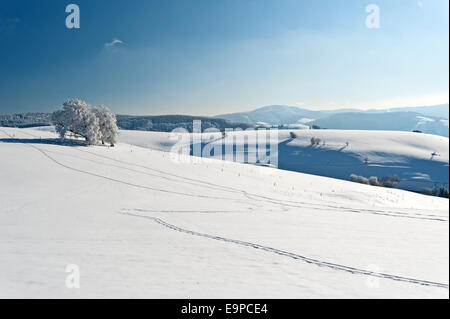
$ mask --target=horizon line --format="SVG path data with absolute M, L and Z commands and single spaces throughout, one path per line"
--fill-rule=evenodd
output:
M 213 117 L 217 117 L 223 115 L 245 113 L 251 112 L 263 108 L 276 106 L 296 108 L 304 110 L 320 112 L 323 111 L 329 111 L 348 110 L 354 112 L 363 112 L 375 110 L 382 111 L 388 111 L 392 109 L 405 108 L 432 107 L 442 106 L 445 105 L 449 105 L 449 101 L 443 103 L 426 105 L 401 106 L 381 107 L 380 108 L 374 107 L 332 107 L 328 107 L 316 109 L 313 107 L 295 105 L 281 104 L 269 104 L 261 106 L 256 106 L 252 108 L 242 111 L 218 114 L 214 115 L 201 114 L 173 113 L 146 113 L 144 114 L 115 112 L 116 115 L 133 116 L 192 116 Z M 34 111 L 25 111 L 27 112 L 4 113 L 0 114 L 1 115 L 17 115 L 21 114 L 44 113 L 52 113 L 54 112 Z

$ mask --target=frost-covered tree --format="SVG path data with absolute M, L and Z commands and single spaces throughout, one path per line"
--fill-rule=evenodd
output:
M 369 179 L 369 184 L 375 186 L 379 186 L 381 185 L 377 177 L 375 176 L 371 176 Z
M 358 175 L 354 174 L 351 174 L 350 176 L 350 180 L 353 182 L 357 182 L 358 180 Z
M 362 184 L 369 184 L 369 179 L 366 178 L 362 176 L 358 176 L 358 182 Z
M 394 187 L 400 182 L 399 177 L 394 175 L 395 176 L 388 176 L 381 179 L 380 182 L 381 183 L 383 187 L 393 188 Z
M 118 132 L 117 121 L 115 116 L 106 106 L 102 106 L 92 108 L 93 112 L 97 118 L 99 123 L 99 129 L 100 135 L 99 140 L 103 143 L 110 143 L 112 147 L 117 142 Z
M 66 118 L 67 113 L 63 110 L 60 110 L 53 112 L 51 119 L 53 125 L 54 123 L 56 132 L 60 135 L 61 138 L 64 138 L 68 130 L 69 125 L 69 121 L 67 117 Z
M 52 121 L 55 126 L 56 131 L 63 139 L 67 133 L 70 132 L 77 136 L 84 137 L 89 144 L 96 144 L 99 140 L 100 136 L 99 121 L 97 117 L 86 102 L 76 99 L 71 99 L 64 102 L 62 110 L 57 111 L 52 114 Z

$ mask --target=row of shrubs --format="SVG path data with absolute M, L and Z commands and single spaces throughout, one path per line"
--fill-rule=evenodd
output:
M 354 174 L 350 174 L 350 180 L 353 182 L 357 182 L 363 184 L 377 186 L 392 188 L 396 186 L 399 182 L 399 178 L 396 176 L 390 176 L 379 179 L 375 175 L 368 178 Z M 445 198 L 449 198 L 449 190 L 445 187 L 441 187 L 438 189 L 426 188 L 420 193 L 431 196 L 436 196 Z
M 390 176 L 379 179 L 375 176 L 371 176 L 370 178 L 362 177 L 364 176 L 359 176 L 355 174 L 350 174 L 350 179 L 351 181 L 369 185 L 386 187 L 391 188 L 395 187 L 399 182 L 399 178 L 396 176 Z
M 436 196 L 445 198 L 449 198 L 449 191 L 448 189 L 444 187 L 440 187 L 440 188 L 438 191 L 437 189 L 425 188 L 422 192 L 422 194 L 432 196 Z
M 313 137 L 310 139 L 311 145 L 318 145 L 323 144 L 321 145 L 326 145 L 326 143 L 324 139 L 323 141 L 319 138 Z M 290 132 L 290 138 L 292 139 L 296 139 L 298 137 L 296 133 L 292 132 Z M 346 143 L 346 146 L 350 145 L 349 144 L 348 140 Z

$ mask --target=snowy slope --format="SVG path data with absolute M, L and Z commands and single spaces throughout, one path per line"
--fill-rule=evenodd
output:
M 448 200 L 392 189 L 373 187 L 322 177 L 274 169 L 213 160 L 194 162 L 173 162 L 169 153 L 120 143 L 114 148 L 59 145 L 57 140 L 45 139 L 55 135 L 42 130 L 0 128 L 0 297 L 62 297 L 77 298 L 82 297 L 227 298 L 291 298 L 340 297 L 449 298 L 449 292 L 449 223 Z M 80 266 L 80 289 L 67 289 L 65 268 L 69 263 Z
M 386 131 L 318 130 L 280 130 L 278 138 L 278 167 L 282 169 L 348 180 L 351 173 L 366 177 L 375 176 L 379 178 L 396 175 L 401 179 L 398 188 L 416 191 L 421 191 L 425 188 L 437 188 L 444 186 L 448 188 L 449 178 L 449 139 L 441 136 L 408 132 Z M 121 131 L 120 138 L 123 142 L 158 150 L 170 151 L 178 139 L 171 137 L 171 133 L 147 132 Z M 220 145 L 223 141 L 220 134 L 213 134 L 215 138 L 213 144 Z M 311 146 L 311 137 L 320 138 L 322 142 L 317 146 Z M 298 138 L 291 139 L 289 133 L 294 131 Z M 210 134 L 203 134 L 203 138 L 208 142 Z M 230 135 L 239 135 L 243 132 L 237 132 Z M 250 152 L 256 153 L 255 149 L 250 148 Z M 246 143 L 246 147 L 255 143 Z M 241 138 L 235 141 L 245 141 Z

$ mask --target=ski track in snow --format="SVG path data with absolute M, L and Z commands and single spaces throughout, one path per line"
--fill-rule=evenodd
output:
M 400 212 L 380 211 L 363 209 L 357 208 L 359 209 L 352 208 L 321 204 L 311 203 L 303 203 L 300 205 L 287 204 L 283 201 L 259 195 L 250 194 L 246 193 L 247 197 L 251 199 L 251 196 L 259 197 L 268 202 L 285 207 L 304 208 L 318 210 L 325 210 L 337 212 L 345 212 L 363 214 L 370 214 L 384 216 L 404 218 L 428 220 L 442 222 L 448 222 L 447 216 L 434 215 L 420 214 L 412 214 L 415 215 L 421 215 L 419 216 L 412 216 L 406 213 Z M 304 206 L 306 205 L 312 205 L 310 206 Z
M 221 185 L 200 180 L 189 178 L 166 172 L 145 166 L 119 160 L 106 156 L 75 148 L 75 150 L 102 158 L 128 165 L 142 168 L 180 179 L 185 183 L 201 187 L 205 185 L 209 188 L 214 187 L 214 188 L 234 193 L 238 193 L 255 202 L 259 202 L 263 201 L 286 208 L 286 207 L 303 208 L 318 210 L 326 210 L 336 212 L 341 212 L 363 214 L 368 214 L 398 218 L 403 218 L 427 220 L 439 222 L 448 222 L 449 217 L 446 216 L 414 213 L 410 214 L 402 212 L 388 211 L 381 211 L 358 208 L 358 209 L 342 206 L 286 200 L 281 200 L 247 192 L 247 191 Z M 240 199 L 194 194 L 170 191 L 132 183 L 116 179 L 102 175 L 82 170 L 71 167 L 60 162 L 48 154 L 50 151 L 42 149 L 34 145 L 28 144 L 23 144 L 34 148 L 40 152 L 52 161 L 61 166 L 71 170 L 97 177 L 128 185 L 130 186 L 178 195 L 214 199 L 230 200 L 238 202 L 244 202 Z M 147 173 L 116 165 L 96 162 L 101 165 L 109 166 L 133 171 L 142 174 L 149 174 Z M 3 133 L 11 138 L 16 138 L 2 130 Z M 22 132 L 33 137 L 38 137 L 28 132 Z M 174 181 L 166 176 L 158 176 L 160 177 Z M 88 161 L 93 160 L 78 157 L 77 158 Z M 246 204 L 253 205 L 252 203 L 246 202 Z
M 69 166 L 60 162 L 53 157 L 48 154 L 48 152 L 34 145 L 22 143 L 22 144 L 30 147 L 38 151 L 53 162 L 60 166 L 70 170 L 85 174 L 119 183 L 139 188 L 148 189 L 148 190 L 178 195 L 184 196 L 204 198 L 212 199 L 233 200 L 238 200 L 238 199 L 222 197 L 186 193 L 167 190 L 136 184 L 102 175 L 86 171 Z M 1 131 L 5 134 L 14 139 L 14 138 L 2 130 Z
M 135 187 L 140 188 L 147 189 L 153 191 L 167 193 L 171 194 L 191 197 L 206 198 L 211 199 L 234 200 L 239 200 L 237 199 L 223 197 L 194 194 L 179 192 L 161 189 L 132 183 L 125 181 L 113 178 L 98 174 L 86 171 L 69 166 L 62 163 L 58 161 L 47 153 L 47 152 L 37 147 L 29 145 L 34 148 L 40 152 L 54 162 L 59 165 L 65 168 L 78 172 L 97 177 L 109 180 L 115 182 Z
M 416 279 L 383 273 L 374 272 L 343 265 L 333 263 L 310 258 L 278 249 L 253 243 L 207 234 L 181 228 L 172 224 L 170 224 L 159 218 L 155 217 L 130 213 L 122 211 L 119 214 L 151 220 L 169 229 L 194 236 L 202 237 L 214 240 L 231 243 L 273 253 L 294 259 L 303 261 L 307 263 L 317 265 L 317 266 L 330 268 L 334 270 L 347 272 L 353 274 L 370 276 L 408 283 L 440 288 L 449 289 L 449 285 L 442 283 Z
M 219 199 L 239 202 L 254 206 L 260 202 L 270 203 L 281 208 L 292 207 L 347 213 L 370 214 L 393 217 L 419 219 L 442 222 L 448 222 L 448 216 L 427 214 L 398 212 L 394 211 L 357 208 L 318 203 L 278 199 L 272 197 L 249 193 L 247 191 L 192 178 L 185 177 L 145 166 L 118 160 L 110 157 L 83 150 L 77 147 L 71 149 L 85 153 L 129 166 L 137 167 L 152 171 L 158 174 L 152 174 L 123 166 L 100 162 L 88 158 L 73 156 L 81 160 L 93 162 L 97 164 L 132 171 L 139 174 L 143 174 L 161 178 L 182 184 L 192 185 L 197 187 L 210 188 L 244 196 L 247 200 L 235 198 L 219 197 L 179 192 L 140 185 L 72 167 L 61 162 L 49 154 L 67 155 L 41 148 L 33 144 L 22 143 L 22 145 L 31 147 L 41 153 L 50 160 L 60 166 L 70 170 L 134 187 L 147 189 L 153 191 L 168 193 L 175 195 L 214 199 Z M 325 267 L 333 270 L 346 272 L 352 274 L 369 276 L 413 284 L 439 288 L 450 289 L 448 284 L 370 271 L 311 258 L 263 245 L 194 231 L 176 226 L 156 217 L 138 214 L 139 212 L 144 213 L 248 213 L 250 210 L 234 211 L 222 211 L 208 210 L 204 211 L 190 210 L 183 211 L 179 210 L 156 210 L 134 209 L 124 209 L 118 214 L 139 218 L 147 219 L 159 224 L 171 230 L 190 235 L 235 244 L 268 252 L 298 260 L 321 267 Z M 0 129 L 2 133 L 13 139 L 17 138 Z M 29 132 L 20 132 L 30 136 L 37 137 Z
M 402 212 L 388 211 L 381 211 L 366 209 L 358 209 L 342 206 L 295 201 L 285 200 L 280 200 L 273 198 L 250 193 L 244 190 L 228 187 L 221 185 L 194 179 L 184 177 L 147 167 L 114 159 L 107 156 L 96 154 L 88 151 L 77 149 L 79 151 L 110 160 L 122 163 L 127 165 L 139 167 L 178 178 L 201 184 L 206 184 L 208 188 L 213 187 L 218 189 L 235 193 L 240 193 L 249 199 L 255 201 L 263 201 L 284 207 L 304 208 L 320 210 L 326 209 L 336 211 L 364 214 L 370 214 L 394 217 L 417 219 L 431 220 L 433 221 L 448 222 L 448 217 L 443 215 L 425 214 L 414 213 L 410 214 Z M 256 196 L 258 199 L 251 198 Z M 286 204 L 287 202 L 293 204 Z M 101 163 L 107 165 L 109 164 Z M 144 172 L 139 172 L 144 174 Z

